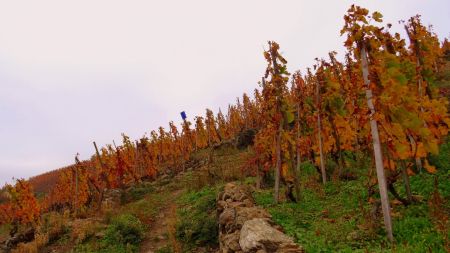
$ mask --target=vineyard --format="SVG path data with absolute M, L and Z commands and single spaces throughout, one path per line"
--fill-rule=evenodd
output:
M 316 189 L 326 196 L 328 188 L 336 186 L 343 189 L 354 182 L 361 182 L 366 193 L 359 201 L 361 207 L 371 207 L 367 217 L 374 232 L 386 248 L 404 243 L 404 239 L 396 237 L 395 208 L 400 205 L 405 210 L 423 205 L 432 213 L 434 229 L 441 245 L 420 249 L 424 251 L 443 252 L 450 249 L 449 226 L 450 212 L 448 134 L 450 127 L 449 101 L 450 81 L 450 44 L 447 39 L 441 41 L 431 28 L 423 25 L 419 15 L 398 23 L 405 29 L 406 38 L 390 31 L 392 24 L 383 24 L 383 14 L 352 5 L 345 15 L 341 32 L 347 52 L 340 58 L 334 50 L 325 58 L 316 58 L 314 64 L 305 70 L 291 72 L 286 68 L 287 61 L 280 52 L 280 45 L 269 40 L 263 55 L 267 65 L 253 94 L 245 94 L 223 112 L 206 109 L 205 115 L 183 120 L 180 127 L 172 122 L 135 141 L 124 134 L 121 143 L 98 147 L 96 143 L 92 143 L 93 156 L 88 160 L 81 161 L 77 155 L 72 165 L 27 180 L 18 179 L 14 185 L 6 185 L 0 195 L 0 227 L 14 238 L 20 235 L 21 239 L 7 245 L 8 251 L 19 252 L 36 252 L 51 242 L 52 233 L 44 231 L 45 218 L 52 214 L 58 214 L 72 220 L 90 218 L 105 212 L 105 202 L 114 191 L 121 192 L 166 178 L 174 178 L 191 170 L 201 153 L 208 177 L 218 181 L 249 180 L 257 192 L 256 201 L 276 213 L 286 207 L 286 203 L 297 203 L 306 207 L 311 199 L 311 189 Z M 225 177 L 233 165 L 214 170 L 210 165 L 218 163 L 218 153 L 228 148 L 241 152 L 237 176 Z M 430 196 L 420 196 L 412 184 L 425 178 L 432 189 Z M 130 247 L 116 252 L 138 252 L 138 247 Z M 357 193 L 347 192 L 348 197 Z

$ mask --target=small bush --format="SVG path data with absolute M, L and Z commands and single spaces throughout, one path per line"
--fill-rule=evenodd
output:
M 68 224 L 69 218 L 67 213 L 63 214 L 53 212 L 43 215 L 42 220 L 42 224 L 41 229 L 43 234 L 44 233 L 48 235 L 49 244 L 60 239 L 63 235 L 67 234 L 70 230 L 70 227 L 66 224 Z
M 116 249 L 124 249 L 131 248 L 132 251 L 136 250 L 138 245 L 142 241 L 144 234 L 144 227 L 138 218 L 132 215 L 128 214 L 124 214 L 113 219 L 112 224 L 108 226 L 103 241 L 104 245 L 112 252 L 115 252 Z
M 143 183 L 131 187 L 121 195 L 121 200 L 122 204 L 128 203 L 139 200 L 144 198 L 147 194 L 152 193 L 156 190 L 155 189 L 153 185 L 149 183 Z
M 448 173 L 445 169 L 448 153 L 443 146 L 435 164 L 438 168 L 438 172 L 434 174 L 423 173 L 410 177 L 412 190 L 415 195 L 423 196 L 423 200 L 406 207 L 399 205 L 392 205 L 392 218 L 394 233 L 395 243 L 388 243 L 384 232 L 382 220 L 372 220 L 370 213 L 373 207 L 368 201 L 367 178 L 362 171 L 355 180 L 342 182 L 330 182 L 323 186 L 316 181 L 317 173 L 314 167 L 309 163 L 302 164 L 302 200 L 297 203 L 287 203 L 273 204 L 273 196 L 272 189 L 254 192 L 254 198 L 257 204 L 266 208 L 272 216 L 275 223 L 281 225 L 287 234 L 293 237 L 295 241 L 303 246 L 307 252 L 445 252 L 446 238 L 448 231 L 447 216 L 442 215 L 440 220 L 431 213 L 429 206 L 435 189 L 434 180 L 438 180 L 439 184 L 437 189 L 442 198 L 441 209 L 448 210 L 448 201 L 450 194 L 450 184 L 446 183 L 448 179 Z M 400 179 L 398 187 L 400 194 L 404 196 L 403 187 Z M 369 157 L 359 163 L 366 164 Z M 440 160 L 441 168 L 437 165 Z
M 30 242 L 26 243 L 20 243 L 13 251 L 12 249 L 12 253 L 38 253 L 48 242 L 48 235 L 44 234 L 37 234 L 34 240 Z
M 255 129 L 247 129 L 249 130 L 244 130 L 239 133 L 237 137 L 237 145 L 236 145 L 238 149 L 242 150 L 246 148 L 250 145 L 253 145 L 255 136 L 257 132 Z
M 431 155 L 429 159 L 431 164 L 437 166 L 438 170 L 442 171 L 444 175 L 450 176 L 450 137 L 447 137 L 445 142 L 440 146 L 438 155 Z
M 217 224 L 214 218 L 207 215 L 197 215 L 194 220 L 184 219 L 178 224 L 177 229 L 177 238 L 186 244 L 203 245 L 215 244 L 217 239 Z
M 102 226 L 98 221 L 86 219 L 87 220 L 77 220 L 77 222 L 74 222 L 71 234 L 71 239 L 77 244 L 83 243 L 84 242 L 88 240 L 101 230 Z
M 317 171 L 314 165 L 308 161 L 306 162 L 301 163 L 301 170 L 304 174 L 309 176 L 312 175 L 316 175 L 317 173 Z
M 144 198 L 137 201 L 132 202 L 126 205 L 122 206 L 122 213 L 128 214 L 136 217 L 143 223 L 148 225 L 152 222 L 153 218 L 157 215 L 161 206 L 163 202 L 161 194 L 150 194 Z
M 218 227 L 215 214 L 215 200 L 217 188 L 206 187 L 201 190 L 196 192 L 191 192 L 182 198 L 183 203 L 185 208 L 181 208 L 178 213 L 179 219 L 176 228 L 176 235 L 179 240 L 184 243 L 185 247 L 190 248 L 201 245 L 202 246 L 213 246 L 217 245 Z

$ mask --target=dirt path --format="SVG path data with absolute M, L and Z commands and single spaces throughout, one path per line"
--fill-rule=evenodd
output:
M 155 253 L 164 248 L 169 248 L 176 252 L 179 247 L 176 242 L 175 236 L 176 216 L 176 201 L 183 191 L 184 190 L 177 190 L 170 193 L 168 197 L 164 202 L 163 206 L 160 210 L 159 214 L 155 217 L 155 221 L 150 225 L 150 228 L 146 238 L 142 243 L 140 253 Z

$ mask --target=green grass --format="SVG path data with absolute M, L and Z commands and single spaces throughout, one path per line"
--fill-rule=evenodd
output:
M 94 238 L 91 238 L 83 243 L 76 245 L 72 252 L 81 253 L 122 253 L 133 253 L 138 252 L 140 242 L 143 240 L 145 232 L 145 226 L 137 217 L 130 214 L 122 214 L 112 218 L 110 224 L 103 230 L 104 236 L 102 239 L 98 240 Z
M 285 230 L 287 234 L 291 236 L 309 252 L 363 252 L 367 249 L 371 252 L 393 249 L 397 252 L 423 252 L 430 248 L 435 252 L 444 252 L 442 235 L 436 231 L 429 215 L 427 202 L 413 205 L 406 208 L 398 206 L 394 211 L 400 215 L 393 220 L 396 245 L 390 245 L 386 242 L 384 233 L 379 225 L 372 229 L 367 225 L 367 217 L 363 214 L 371 209 L 366 201 L 363 202 L 365 190 L 360 180 L 342 184 L 339 190 L 330 182 L 326 187 L 326 195 L 322 197 L 312 190 L 304 190 L 302 203 L 284 203 L 277 205 L 273 205 L 271 189 L 255 193 L 256 202 L 268 209 L 276 223 L 281 225 Z
M 154 184 L 146 182 L 145 182 L 133 186 L 128 189 L 126 193 L 124 193 L 121 197 L 122 204 L 128 203 L 143 199 L 146 196 L 151 193 L 155 193 L 155 188 Z
M 73 252 L 80 253 L 104 253 L 108 252 L 115 253 L 119 253 L 123 252 L 128 253 L 138 252 L 140 242 L 144 237 L 147 230 L 148 226 L 154 219 L 163 205 L 165 192 L 157 192 L 153 184 L 145 183 L 133 187 L 123 194 L 122 199 L 123 205 L 118 208 L 111 210 L 104 215 L 104 222 L 108 225 L 102 232 L 105 236 L 99 240 L 92 238 L 75 246 Z M 160 188 L 162 191 L 166 191 L 167 189 Z
M 334 252 L 336 249 L 349 250 L 353 249 L 348 245 L 349 241 L 353 242 L 355 238 L 351 236 L 348 241 L 349 233 L 354 231 L 359 220 L 362 218 L 358 206 L 358 197 L 352 198 L 347 196 L 350 193 L 359 192 L 359 182 L 351 182 L 341 187 L 340 191 L 336 191 L 334 185 L 328 184 L 325 189 L 326 196 L 322 197 L 313 190 L 305 189 L 302 193 L 302 200 L 299 204 L 293 203 L 284 203 L 277 205 L 273 205 L 272 190 L 259 192 L 255 193 L 255 199 L 257 203 L 267 208 L 272 215 L 275 222 L 283 226 L 287 234 L 291 236 L 309 252 Z M 364 233 L 359 233 L 357 239 L 367 243 Z
M 164 200 L 164 194 L 158 193 L 152 193 L 141 199 L 137 201 L 129 203 L 121 207 L 120 213 L 125 214 L 130 214 L 135 216 L 139 218 L 142 223 L 146 224 L 150 224 L 156 215 L 158 214 Z
M 361 177 L 357 180 L 339 183 L 329 182 L 323 188 L 310 173 L 312 171 L 305 171 L 302 182 L 307 182 L 308 186 L 302 191 L 302 199 L 300 203 L 282 203 L 277 205 L 273 204 L 272 189 L 258 191 L 254 193 L 255 200 L 258 204 L 268 209 L 276 223 L 282 226 L 287 234 L 291 236 L 309 252 L 438 252 L 445 252 L 444 239 L 444 234 L 437 231 L 435 222 L 431 214 L 428 201 L 435 190 L 434 183 L 436 177 L 440 183 L 438 188 L 439 192 L 444 201 L 444 209 L 449 210 L 450 185 L 448 181 L 448 141 L 442 148 L 439 156 L 434 157 L 433 163 L 438 166 L 438 173 L 434 175 L 425 172 L 411 177 L 411 187 L 414 194 L 423 197 L 422 201 L 406 207 L 399 205 L 393 206 L 393 223 L 395 243 L 387 243 L 381 220 L 370 222 L 370 213 L 371 207 L 367 200 L 367 189 L 365 185 L 365 177 Z M 400 194 L 404 194 L 401 181 L 397 185 Z
M 191 191 L 186 193 L 180 197 L 179 202 L 180 207 L 177 213 L 178 220 L 176 228 L 176 236 L 179 241 L 183 243 L 184 252 L 194 252 L 195 247 L 200 246 L 215 247 L 218 243 L 218 227 L 216 219 L 216 210 L 215 199 L 220 187 L 216 186 L 214 187 L 205 187 L 198 191 Z

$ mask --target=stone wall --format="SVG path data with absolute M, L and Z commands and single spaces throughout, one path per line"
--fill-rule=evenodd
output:
M 300 246 L 294 243 L 292 238 L 284 234 L 279 226 L 275 225 L 271 218 L 270 214 L 262 208 L 255 205 L 250 189 L 246 186 L 240 185 L 236 183 L 228 183 L 220 193 L 217 198 L 217 208 L 219 228 L 219 233 L 220 253 L 291 253 L 304 252 Z

